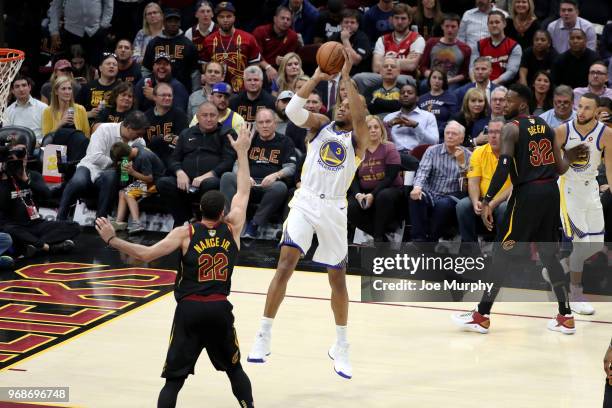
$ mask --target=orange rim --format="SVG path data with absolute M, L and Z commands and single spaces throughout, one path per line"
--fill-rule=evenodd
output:
M 15 49 L 4 48 L 0 48 L 0 63 L 5 63 L 24 59 L 25 58 L 25 54 L 23 51 Z

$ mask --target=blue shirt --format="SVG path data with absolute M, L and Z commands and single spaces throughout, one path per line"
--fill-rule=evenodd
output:
M 382 11 L 376 4 L 368 9 L 364 16 L 364 30 L 368 36 L 373 45 L 379 37 L 393 30 L 390 20 L 393 14 L 393 11 L 386 12 Z
M 427 93 L 421 96 L 418 101 L 418 105 L 421 109 L 432 113 L 436 118 L 438 130 L 439 131 L 440 143 L 443 139 L 443 134 L 446 124 L 454 114 L 458 111 L 459 107 L 454 93 L 446 91 L 442 94 L 437 96 L 432 96 L 431 93 Z
M 565 120 L 560 119 L 556 116 L 553 108 L 539 115 L 542 119 L 546 121 L 550 127 L 554 129 L 562 124 L 567 122 L 576 118 L 576 113 L 573 109 L 570 117 Z
M 421 187 L 423 191 L 437 197 L 445 195 L 450 195 L 461 191 L 461 186 L 460 181 L 461 173 L 467 171 L 471 155 L 471 151 L 461 145 L 457 147 L 464 150 L 465 160 L 464 166 L 460 168 L 458 163 L 454 156 L 450 155 L 444 142 L 430 147 L 426 150 L 420 163 L 415 177 L 414 184 L 415 187 Z

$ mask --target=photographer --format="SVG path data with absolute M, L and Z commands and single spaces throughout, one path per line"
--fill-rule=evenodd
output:
M 40 252 L 55 253 L 67 252 L 74 248 L 74 242 L 71 240 L 81 232 L 77 223 L 63 221 L 49 221 L 43 220 L 38 211 L 37 200 L 50 197 L 51 193 L 44 181 L 41 173 L 26 170 L 27 156 L 26 146 L 28 141 L 22 137 L 16 137 L 10 143 L 10 147 L 2 147 L 3 170 L 0 181 L 0 221 L 4 231 L 12 236 L 16 248 L 28 256 L 32 256 Z

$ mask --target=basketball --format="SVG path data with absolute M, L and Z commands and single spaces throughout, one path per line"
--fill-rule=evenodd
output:
M 330 75 L 334 75 L 341 71 L 344 62 L 343 47 L 341 43 L 332 41 L 323 44 L 318 50 L 316 56 L 316 60 L 318 65 L 323 72 Z

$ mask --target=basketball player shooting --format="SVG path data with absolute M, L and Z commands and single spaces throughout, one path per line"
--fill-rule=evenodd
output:
M 550 273 L 553 289 L 558 301 L 558 314 L 548 322 L 548 329 L 566 334 L 575 333 L 575 327 L 568 300 L 569 283 L 557 257 L 558 247 L 553 243 L 558 242 L 560 197 L 557 185 L 558 174 L 564 174 L 572 163 L 585 154 L 587 147 L 580 145 L 566 151 L 563 156 L 553 130 L 539 117 L 529 116 L 530 89 L 520 84 L 513 84 L 506 96 L 505 118 L 510 121 L 502 128 L 501 149 L 498 164 L 489 188 L 482 202 L 482 220 L 490 231 L 493 227 L 493 217 L 489 202 L 499 191 L 510 174 L 513 188 L 503 223 L 498 229 L 489 280 L 494 284 L 490 291 L 485 291 L 477 309 L 469 312 L 453 315 L 453 321 L 465 330 L 487 334 L 490 326 L 490 312 L 504 279 L 512 271 L 514 257 L 528 253 L 529 242 L 537 243 L 540 258 Z
M 205 347 L 212 363 L 217 370 L 225 371 L 231 383 L 232 391 L 242 407 L 254 407 L 250 380 L 240 364 L 240 352 L 233 323 L 232 304 L 226 299 L 230 292 L 232 274 L 240 246 L 240 236 L 246 217 L 246 212 L 251 186 L 247 153 L 253 136 L 252 128 L 244 125 L 235 141 L 228 135 L 231 144 L 238 156 L 237 193 L 232 200 L 230 212 L 224 216 L 225 198 L 219 191 L 209 191 L 201 197 L 202 221 L 175 228 L 162 240 L 152 246 L 144 246 L 125 241 L 117 237 L 111 223 L 105 218 L 97 218 L 96 228 L 100 236 L 107 244 L 137 259 L 149 262 L 181 249 L 181 256 L 174 292 L 177 304 L 172 327 L 171 339 L 162 375 L 167 381 L 159 395 L 158 408 L 175 407 L 178 394 L 187 376 L 194 373 L 194 368 L 201 351 Z
M 286 112 L 290 120 L 297 125 L 310 130 L 315 136 L 309 143 L 301 178 L 301 184 L 290 203 L 290 211 L 284 225 L 280 255 L 276 272 L 268 290 L 263 318 L 252 349 L 246 361 L 263 364 L 271 353 L 271 331 L 273 320 L 285 295 L 287 284 L 302 254 L 306 253 L 311 245 L 313 234 L 317 235 L 319 245 L 313 256 L 313 261 L 326 265 L 331 289 L 331 304 L 336 324 L 337 340 L 327 353 L 334 361 L 334 370 L 342 377 L 348 379 L 352 378 L 352 369 L 349 359 L 349 345 L 347 337 L 348 301 L 345 272 L 348 251 L 347 234 L 347 207 L 346 194 L 361 159 L 364 155 L 368 136 L 365 101 L 351 82 L 349 74 L 352 64 L 349 55 L 343 49 L 344 61 L 340 76 L 348 92 L 348 97 L 337 107 L 334 119 L 331 123 L 325 115 L 310 112 L 304 109 L 307 97 L 321 80 L 330 80 L 330 75 L 326 74 L 318 67 L 313 76 L 297 93 L 287 105 Z

